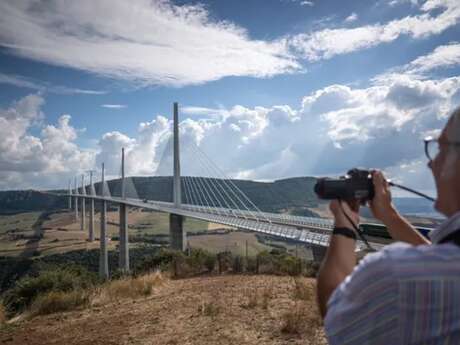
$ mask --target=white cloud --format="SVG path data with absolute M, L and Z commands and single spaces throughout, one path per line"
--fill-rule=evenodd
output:
M 310 7 L 314 6 L 314 2 L 312 1 L 307 1 L 303 0 L 305 1 L 300 1 L 300 5 L 303 6 L 310 6 Z
M 449 28 L 457 24 L 460 18 L 460 3 L 456 0 L 427 0 L 420 8 L 421 14 L 414 16 L 409 16 L 399 19 L 393 20 L 384 24 L 376 24 L 353 28 L 326 29 L 306 34 L 300 34 L 291 38 L 289 41 L 292 47 L 310 61 L 315 61 L 323 59 L 328 59 L 336 55 L 348 53 L 375 46 L 382 43 L 387 43 L 395 40 L 402 35 L 406 35 L 416 38 L 421 38 L 440 33 Z M 439 15 L 436 11 L 440 11 Z
M 435 80 L 418 79 L 414 76 L 390 74 L 385 78 L 376 79 L 373 85 L 363 88 L 340 85 L 331 85 L 306 95 L 297 109 L 285 105 L 249 108 L 238 105 L 228 109 L 218 109 L 224 115 L 205 117 L 217 110 L 200 107 L 190 110 L 191 115 L 198 110 L 205 118 L 184 117 L 180 126 L 182 159 L 181 166 L 184 175 L 210 175 L 210 166 L 203 165 L 203 157 L 198 158 L 193 146 L 198 146 L 221 169 L 230 176 L 263 180 L 304 175 L 339 174 L 354 166 L 385 169 L 394 177 L 421 189 L 433 188 L 423 183 L 425 177 L 422 137 L 442 127 L 450 110 L 457 105 L 460 92 L 460 76 Z M 69 177 L 88 169 L 99 168 L 104 161 L 108 177 L 118 177 L 120 173 L 121 147 L 125 147 L 127 175 L 170 175 L 172 170 L 170 133 L 172 122 L 161 115 L 139 125 L 137 134 L 132 137 L 117 131 L 109 132 L 102 136 L 95 151 L 82 150 L 75 144 L 79 133 L 70 124 L 70 115 L 62 115 L 57 124 L 43 126 L 39 136 L 30 135 L 30 130 L 34 125 L 43 122 L 44 116 L 40 110 L 44 100 L 39 96 L 31 94 L 0 113 L 1 130 L 0 154 L 1 188 L 21 188 L 29 185 L 56 187 L 65 186 Z
M 201 83 L 229 76 L 267 77 L 299 70 L 300 66 L 289 52 L 283 40 L 269 42 L 251 39 L 243 29 L 231 23 L 212 20 L 204 7 L 200 5 L 187 5 L 177 6 L 166 0 L 139 0 L 135 1 L 109 0 L 94 1 L 86 0 L 75 2 L 25 0 L 20 2 L 0 2 L 0 45 L 19 55 L 45 62 L 92 72 L 109 77 L 132 81 L 142 85 L 160 84 L 178 86 Z
M 358 15 L 355 13 L 351 13 L 344 21 L 348 23 L 350 23 L 356 21 L 358 19 Z
M 391 0 L 388 4 L 393 7 L 394 6 L 406 3 L 409 3 L 414 6 L 418 5 L 419 0 Z
M 35 187 L 57 187 L 62 186 L 62 179 L 93 166 L 93 153 L 80 149 L 75 142 L 77 138 L 77 132 L 70 124 L 70 115 L 62 115 L 59 119 L 57 125 L 45 125 L 38 136 L 30 134 L 33 127 L 40 127 L 45 118 L 41 110 L 44 100 L 42 96 L 32 94 L 21 99 L 6 109 L 0 109 L 0 159 L 0 189 L 8 188 L 15 189 Z
M 182 172 L 187 175 L 201 175 L 209 172 L 196 156 L 192 145 L 197 145 L 229 176 L 262 180 L 304 175 L 339 174 L 354 166 L 386 169 L 396 178 L 412 182 L 411 186 L 432 189 L 423 184 L 425 176 L 422 139 L 425 135 L 438 132 L 443 126 L 450 111 L 460 104 L 460 76 L 432 79 L 414 74 L 389 73 L 374 78 L 369 86 L 329 85 L 305 96 L 298 107 L 283 105 L 267 107 L 257 106 L 252 108 L 236 105 L 228 109 L 191 106 L 180 108 L 182 119 L 181 128 Z M 121 147 L 125 147 L 127 175 L 172 174 L 171 158 L 162 153 L 170 148 L 171 121 L 159 114 L 150 121 L 140 123 L 136 134 L 131 136 L 115 131 L 104 134 L 98 141 L 96 150 L 83 150 L 76 145 L 79 133 L 70 123 L 70 115 L 62 115 L 56 125 L 43 125 L 46 119 L 41 110 L 44 100 L 42 96 L 30 95 L 0 111 L 0 188 L 22 188 L 33 183 L 37 186 L 65 187 L 68 177 L 87 169 L 98 167 L 105 162 L 109 176 L 120 176 Z M 440 49 L 425 56 L 435 56 Z M 440 57 L 437 61 L 451 61 Z M 42 131 L 31 130 L 37 127 Z
M 209 117 L 214 118 L 219 118 L 224 117 L 228 115 L 228 111 L 226 109 L 220 108 L 219 109 L 213 108 L 200 107 L 192 106 L 185 106 L 180 108 L 181 112 L 181 113 L 193 116 Z
M 86 89 L 72 88 L 64 86 L 52 85 L 21 76 L 8 74 L 0 73 L 0 84 L 7 84 L 23 88 L 33 89 L 34 90 L 59 94 L 76 94 L 99 95 L 106 94 L 106 91 L 92 90 Z
M 127 107 L 127 105 L 117 104 L 105 104 L 101 105 L 101 107 L 111 109 L 122 109 Z
M 452 67 L 460 65 L 460 43 L 451 43 L 451 44 L 439 46 L 432 52 L 426 55 L 421 56 L 414 60 L 405 67 L 405 70 L 410 73 L 424 73 L 435 69 Z

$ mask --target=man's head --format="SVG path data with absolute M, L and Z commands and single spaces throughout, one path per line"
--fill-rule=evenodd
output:
M 433 160 L 429 162 L 429 166 L 432 170 L 436 185 L 437 191 L 437 199 L 435 203 L 435 208 L 440 212 L 447 216 L 451 216 L 456 212 L 460 211 L 460 146 L 452 145 L 452 143 L 460 143 L 460 107 L 451 115 L 439 138 L 439 153 Z

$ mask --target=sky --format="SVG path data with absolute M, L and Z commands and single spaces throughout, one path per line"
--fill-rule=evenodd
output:
M 163 0 L 101 0 L 95 1 L 20 0 L 0 2 L 0 190 L 64 188 L 75 175 L 99 169 L 104 161 L 109 176 L 119 176 L 121 148 L 125 147 L 127 175 L 135 176 L 156 174 L 171 131 L 173 102 L 179 102 L 182 159 L 184 175 L 205 175 L 208 170 L 193 157 L 188 148 L 198 146 L 227 176 L 244 179 L 271 180 L 299 176 L 343 175 L 351 167 L 382 169 L 393 180 L 430 193 L 434 193 L 434 185 L 423 150 L 423 137 L 438 135 L 449 115 L 460 103 L 460 2 L 456 0 L 381 0 L 375 1 L 291 0 L 177 1 Z

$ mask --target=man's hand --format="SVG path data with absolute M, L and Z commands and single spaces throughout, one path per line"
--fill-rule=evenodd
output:
M 375 194 L 373 199 L 369 203 L 370 208 L 375 218 L 380 220 L 385 223 L 385 222 L 389 217 L 394 216 L 397 212 L 392 203 L 391 191 L 388 183 L 381 171 L 372 171 L 372 177 L 374 188 Z
M 375 193 L 374 198 L 369 203 L 371 209 L 374 217 L 382 221 L 388 230 L 393 239 L 409 243 L 413 245 L 429 244 L 430 242 L 425 238 L 404 218 L 398 213 L 391 201 L 391 194 L 389 185 L 381 171 L 373 171 L 372 175 Z
M 357 200 L 349 201 L 345 202 L 340 200 L 334 200 L 330 202 L 329 207 L 334 217 L 334 227 L 345 227 L 354 230 L 358 226 L 359 222 L 359 203 Z M 352 225 L 349 220 L 346 216 L 347 214 L 353 223 Z

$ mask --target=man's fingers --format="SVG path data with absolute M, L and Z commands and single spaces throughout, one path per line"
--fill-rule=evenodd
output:
M 359 200 L 349 200 L 346 202 L 342 204 L 346 205 L 348 210 L 351 210 L 356 213 L 359 212 L 360 203 Z
M 380 171 L 377 170 L 372 173 L 374 187 L 376 192 L 378 193 L 386 191 L 389 187 L 388 183 L 383 175 L 384 174 Z

